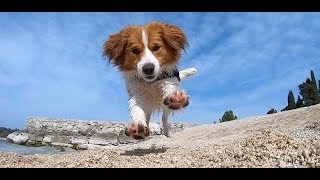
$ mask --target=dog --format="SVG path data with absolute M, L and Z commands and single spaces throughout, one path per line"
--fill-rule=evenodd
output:
M 110 35 L 103 45 L 103 57 L 113 64 L 123 74 L 129 98 L 128 102 L 131 120 L 131 124 L 125 129 L 125 134 L 135 139 L 144 139 L 150 134 L 149 127 L 150 118 L 153 112 L 158 111 L 163 111 L 162 119 L 163 127 L 163 135 L 170 137 L 168 118 L 171 112 L 183 109 L 188 106 L 189 100 L 186 91 L 179 88 L 181 82 L 188 77 L 193 75 L 198 71 L 194 68 L 189 68 L 179 72 L 177 66 L 182 53 L 188 45 L 187 38 L 182 29 L 174 25 L 160 22 L 151 22 L 144 25 L 133 25 L 125 27 L 117 33 Z

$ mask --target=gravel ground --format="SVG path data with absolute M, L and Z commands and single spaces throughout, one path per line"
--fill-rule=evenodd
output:
M 143 142 L 137 144 L 111 148 L 103 148 L 74 152 L 70 154 L 58 155 L 21 155 L 13 153 L 8 153 L 0 152 L 0 167 L 270 167 L 293 168 L 320 168 L 320 105 L 308 107 L 294 110 L 256 117 L 251 117 L 223 123 L 197 126 L 175 133 L 170 139 L 163 136 L 154 136 Z

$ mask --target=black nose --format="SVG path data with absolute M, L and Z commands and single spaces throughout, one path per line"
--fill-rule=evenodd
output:
M 145 64 L 142 68 L 143 72 L 147 75 L 152 75 L 154 71 L 154 67 L 155 67 L 153 63 L 149 63 Z

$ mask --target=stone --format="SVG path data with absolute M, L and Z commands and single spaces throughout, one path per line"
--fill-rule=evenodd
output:
M 149 123 L 149 125 L 150 133 L 154 135 L 161 135 L 161 129 L 158 123 Z
M 42 142 L 44 137 L 42 136 L 37 136 L 36 139 L 37 142 Z
M 110 140 L 106 140 L 102 138 L 94 137 L 90 137 L 89 142 L 89 144 L 98 145 L 104 145 L 115 144 L 117 143 L 117 139 L 112 140 L 114 141 Z
M 54 146 L 59 146 L 64 147 L 73 148 L 74 146 L 70 144 L 66 143 L 59 143 L 55 142 L 50 144 Z
M 32 140 L 28 140 L 24 145 L 29 146 L 37 146 L 38 143 L 37 142 Z
M 279 163 L 279 167 L 281 168 L 285 168 L 287 165 L 284 161 L 280 160 Z
M 46 143 L 51 143 L 52 141 L 53 136 L 51 135 L 48 135 L 44 136 L 44 137 L 42 141 Z
M 308 150 L 306 149 L 305 148 L 302 152 L 302 154 L 307 160 L 309 158 L 309 154 L 310 154 Z
M 80 144 L 76 146 L 76 149 L 81 150 L 87 150 L 88 149 L 88 145 L 86 144 Z
M 317 150 L 320 150 L 320 140 L 317 140 L 317 142 L 315 144 Z
M 37 135 L 35 134 L 29 134 L 28 139 L 30 141 L 36 141 Z
M 55 136 L 52 138 L 52 142 L 55 143 L 59 143 L 70 144 L 71 142 L 71 138 L 69 136 L 65 136 L 61 135 L 62 136 Z
M 69 143 L 73 144 L 78 145 L 84 144 L 88 144 L 89 143 L 89 139 L 88 141 L 87 137 L 83 136 L 79 137 L 73 137 L 71 138 L 71 142 Z
M 10 134 L 7 137 L 8 140 L 13 142 L 17 144 L 24 144 L 28 141 L 30 133 L 29 135 L 29 133 L 19 132 L 14 132 Z
M 92 135 L 92 137 L 99 138 L 109 141 L 116 141 L 116 140 L 118 136 L 118 134 L 113 132 L 106 132 L 104 133 L 96 133 Z

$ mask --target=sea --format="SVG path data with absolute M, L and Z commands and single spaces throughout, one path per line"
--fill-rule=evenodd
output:
M 36 147 L 27 146 L 10 143 L 3 139 L 0 139 L 0 152 L 11 152 L 20 154 L 24 155 L 39 154 L 67 154 L 74 151 L 76 151 L 70 148 L 64 148 L 64 151 L 61 151 L 60 149 L 53 147 L 46 146 Z

